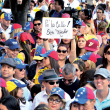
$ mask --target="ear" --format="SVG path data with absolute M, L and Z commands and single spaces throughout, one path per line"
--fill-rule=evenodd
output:
M 94 106 L 95 106 L 96 99 L 95 99 L 92 101 Z
M 106 54 L 104 52 L 104 56 L 106 59 Z

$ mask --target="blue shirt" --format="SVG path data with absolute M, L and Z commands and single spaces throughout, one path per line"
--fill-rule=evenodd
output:
M 97 109 L 97 110 L 101 110 L 105 108 L 110 106 L 110 90 L 109 88 L 109 93 L 107 97 L 106 96 L 106 100 L 105 98 L 101 103 L 99 100 L 96 96 L 97 90 L 94 91 L 95 96 L 96 100 L 95 105 Z
M 62 11 L 59 13 L 58 13 L 55 11 L 51 17 L 61 17 L 62 13 Z

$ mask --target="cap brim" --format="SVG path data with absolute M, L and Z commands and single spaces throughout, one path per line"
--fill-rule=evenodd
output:
M 18 86 L 17 84 L 17 87 L 26 87 L 27 85 L 28 84 L 24 84 L 20 85 Z
M 0 62 L 0 64 L 6 64 L 10 66 L 15 68 L 17 66 L 11 65 L 11 63 L 4 62 Z
M 54 78 L 46 79 L 38 80 L 41 81 L 48 81 L 61 79 L 64 77 L 57 77 L 59 78 Z
M 84 49 L 91 51 L 96 51 L 98 49 L 92 49 L 88 47 L 84 47 Z
M 45 57 L 36 56 L 34 56 L 33 60 L 41 60 Z
M 15 67 L 18 69 L 22 69 L 26 67 L 26 66 L 30 66 L 28 64 L 24 64 L 24 65 L 21 64 L 20 66 L 20 64 Z
M 72 103 L 76 102 L 80 104 L 84 104 L 90 99 L 80 99 L 78 98 L 77 102 L 75 99 Z
M 41 57 L 48 57 L 48 55 L 46 54 L 40 54 Z
M 100 75 L 107 79 L 107 78 L 104 74 L 100 73 L 96 73 L 95 75 L 94 73 L 94 77 L 98 75 Z

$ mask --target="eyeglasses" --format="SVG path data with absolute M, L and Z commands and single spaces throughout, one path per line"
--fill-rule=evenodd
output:
M 24 69 L 25 70 L 27 68 L 18 69 L 20 70 L 20 72 Z
M 47 81 L 50 85 L 54 85 L 55 83 L 58 84 L 59 84 L 59 81 L 53 82 L 52 80 L 51 82 Z
M 80 26 L 76 26 L 76 28 L 80 29 L 82 27 Z
M 62 79 L 64 83 L 65 82 L 67 81 L 71 83 L 73 80 L 74 79 L 66 79 L 64 78 Z
M 67 51 L 68 50 L 63 50 L 57 49 L 58 54 L 59 53 L 63 52 L 61 53 L 66 53 Z
M 36 62 L 40 61 L 41 62 L 44 60 L 36 60 Z
M 58 104 L 61 102 L 63 102 L 59 99 L 55 99 L 55 100 L 53 98 L 49 98 L 49 102 L 52 103 L 55 101 L 55 103 Z
M 107 51 L 106 54 L 110 55 L 110 51 Z
M 36 25 L 40 26 L 42 24 L 40 23 L 36 23 L 38 24 L 34 24 L 34 26 L 38 26 Z

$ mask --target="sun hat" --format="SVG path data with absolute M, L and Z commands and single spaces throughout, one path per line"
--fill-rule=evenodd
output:
M 40 54 L 45 54 L 46 52 L 45 48 L 41 47 L 43 46 L 38 46 L 36 50 L 35 49 L 35 54 L 33 60 L 41 60 L 45 57 L 41 57 Z
M 5 43 L 5 45 L 9 47 L 9 48 L 13 50 L 14 49 L 20 48 L 19 45 L 18 41 L 15 39 L 8 39 Z
M 15 88 L 26 87 L 28 85 L 26 84 L 22 84 L 18 81 L 14 79 L 6 82 L 7 86 L 7 90 L 10 92 L 14 90 Z
M 2 64 L 6 64 L 10 66 L 15 68 L 17 65 L 17 64 L 14 58 L 5 58 L 0 62 L 1 66 Z
M 79 88 L 76 92 L 76 94 L 74 98 L 74 101 L 72 103 L 76 102 L 80 104 L 84 104 L 90 99 L 95 99 L 95 94 L 94 96 L 93 90 L 88 87 L 84 87 L 86 86 Z
M 41 57 L 50 57 L 58 61 L 59 59 L 57 52 L 54 50 L 49 50 L 44 54 L 40 54 Z
M 64 78 L 62 77 L 58 77 L 58 76 L 55 71 L 54 69 L 49 69 L 44 71 L 43 72 L 43 79 L 38 80 L 41 81 L 45 81 L 56 80 Z

